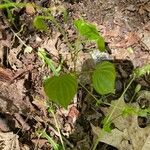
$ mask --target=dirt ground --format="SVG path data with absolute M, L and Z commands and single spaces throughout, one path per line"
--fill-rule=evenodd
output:
M 48 150 L 52 149 L 51 146 L 45 138 L 41 137 L 37 134 L 39 130 L 44 130 L 59 143 L 58 133 L 55 128 L 54 118 L 48 113 L 46 104 L 45 106 L 46 97 L 43 90 L 42 84 L 44 76 L 51 75 L 46 67 L 39 58 L 37 54 L 38 47 L 42 47 L 48 52 L 50 57 L 55 61 L 56 65 L 60 62 L 59 56 L 65 57 L 66 66 L 72 66 L 72 63 L 69 59 L 70 55 L 63 37 L 54 27 L 52 24 L 49 24 L 49 29 L 46 33 L 37 31 L 32 25 L 33 17 L 41 13 L 32 11 L 22 8 L 24 9 L 15 9 L 13 12 L 15 16 L 14 22 L 15 26 L 8 23 L 6 10 L 0 10 L 0 131 L 1 135 L 0 140 L 4 144 L 0 144 L 0 149 L 5 147 L 8 143 L 10 136 L 14 137 L 14 148 L 7 147 L 6 150 L 12 149 L 17 150 L 21 149 L 22 150 Z M 70 41 L 74 41 L 75 37 L 75 30 L 72 24 L 73 20 L 82 17 L 88 21 L 96 25 L 106 42 L 109 52 L 105 53 L 103 58 L 93 52 L 92 55 L 93 59 L 101 59 L 110 60 L 115 63 L 117 70 L 117 79 L 116 88 L 118 92 L 115 96 L 110 98 L 116 99 L 120 96 L 124 85 L 123 84 L 127 82 L 129 77 L 132 72 L 133 68 L 140 67 L 150 63 L 150 0 L 65 0 L 61 1 L 57 0 L 43 0 L 39 1 L 33 0 L 32 1 L 24 0 L 24 2 L 32 2 L 43 7 L 51 7 L 64 6 L 67 10 L 70 18 L 64 27 L 67 33 Z M 79 87 L 78 92 L 74 99 L 77 103 L 70 104 L 67 111 L 57 107 L 55 115 L 60 123 L 60 129 L 63 135 L 63 139 L 67 146 L 67 150 L 90 150 L 94 138 L 91 125 L 97 126 L 101 126 L 101 121 L 104 117 L 105 107 L 101 108 L 93 105 L 94 101 L 86 92 L 82 87 Z M 87 52 L 85 48 L 97 49 L 92 45 L 84 46 L 79 54 L 80 58 L 77 62 L 77 70 L 81 71 L 84 67 L 90 68 L 92 62 L 88 61 L 91 56 L 91 53 Z M 140 83 L 143 89 L 150 92 L 150 76 L 146 76 L 134 82 L 135 84 Z M 100 142 L 96 150 L 114 150 L 119 149 L 103 142 Z M 60 11 L 56 9 L 53 13 L 56 18 L 58 19 L 60 24 L 62 23 Z M 31 46 L 34 50 L 30 53 L 24 53 L 25 45 Z M 131 88 L 131 91 L 127 93 L 126 102 L 133 93 Z M 82 80 L 86 86 L 90 84 L 87 78 Z

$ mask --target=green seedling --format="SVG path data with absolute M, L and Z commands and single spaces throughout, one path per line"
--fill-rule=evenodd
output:
M 14 7 L 18 8 L 22 8 L 26 6 L 26 4 L 24 3 L 20 3 L 12 2 L 8 0 L 3 1 L 6 2 L 1 4 L 0 5 L 0 9 L 12 8 L 16 8 Z
M 71 73 L 63 73 L 61 76 L 59 72 L 61 67 L 61 65 L 56 69 L 53 64 L 52 60 L 48 58 L 46 53 L 43 49 L 39 48 L 38 52 L 38 56 L 42 59 L 43 63 L 47 65 L 50 70 L 52 70 L 54 76 L 45 80 L 44 83 L 44 89 L 46 94 L 49 98 L 51 100 L 57 104 L 63 107 L 67 108 L 67 107 L 71 102 L 73 98 L 77 91 L 77 87 L 78 83 L 76 75 Z M 93 86 L 97 91 L 99 93 L 103 95 L 106 94 L 114 92 L 115 80 L 116 77 L 114 65 L 109 62 L 102 62 L 104 63 L 98 65 L 94 72 L 93 77 Z M 82 36 L 91 41 L 96 41 L 99 46 L 100 50 L 102 50 L 103 51 L 105 47 L 103 38 L 100 35 L 95 26 L 82 20 L 75 20 L 74 23 L 78 31 Z M 49 16 L 39 16 L 35 17 L 34 22 L 34 26 L 41 31 L 43 30 L 43 31 L 47 29 L 47 25 L 45 24 L 44 20 L 48 20 L 55 24 L 61 32 L 63 34 L 66 32 L 62 30 L 61 26 L 59 26 L 55 19 L 51 15 Z M 70 50 L 71 48 L 72 51 L 73 47 L 70 48 L 71 43 L 68 43 Z M 87 30 L 84 32 L 83 28 Z M 76 51 L 76 47 L 75 50 L 73 51 Z
M 41 131 L 41 136 L 42 138 L 46 138 L 49 143 L 50 143 L 54 150 L 61 150 L 62 149 L 60 145 L 55 142 L 51 136 L 50 138 L 50 134 L 49 136 L 45 131 Z
M 43 65 L 47 65 L 50 71 L 51 70 L 53 74 L 53 75 L 58 76 L 59 76 L 62 66 L 63 62 L 63 58 L 61 61 L 61 62 L 57 68 L 54 66 L 54 63 L 52 59 L 48 58 L 48 54 L 43 48 L 39 48 L 38 51 L 38 53 L 39 59 L 40 57 L 43 63 Z
M 140 68 L 135 69 L 134 73 L 134 77 L 137 78 L 142 76 L 146 74 L 150 74 L 150 64 L 148 64 Z
M 114 118 L 114 114 L 116 110 L 116 109 L 120 109 L 122 111 L 121 114 L 118 114 L 117 118 L 119 116 L 121 115 L 124 116 L 132 115 L 147 116 L 150 114 L 150 108 L 144 109 L 137 109 L 132 106 L 128 106 L 127 103 L 124 108 L 120 108 L 120 104 L 122 103 L 122 98 L 123 100 L 124 95 L 129 88 L 132 83 L 135 79 L 140 77 L 146 74 L 149 74 L 150 72 L 150 64 L 148 64 L 141 68 L 138 68 L 133 71 L 133 74 L 130 80 L 130 81 L 124 90 L 122 94 L 115 105 L 110 105 L 114 108 L 112 110 L 106 118 L 104 119 L 103 124 L 103 130 L 107 132 L 111 132 L 111 127 L 110 127 L 112 120 L 114 120 L 115 117 L 116 119 L 116 115 Z M 98 137 L 96 142 L 95 142 L 92 150 L 95 150 L 100 140 L 101 136 L 100 134 L 99 137 Z M 140 90 L 140 86 L 135 89 L 135 92 L 138 92 Z
M 53 101 L 62 106 L 66 108 L 69 103 L 70 103 L 77 91 L 77 77 L 72 77 L 72 75 L 67 73 L 56 77 L 57 74 L 55 72 L 55 76 L 45 81 L 44 86 L 45 91 L 48 97 Z M 95 70 L 93 76 L 93 85 L 97 92 L 103 95 L 106 94 L 113 92 L 114 92 L 115 81 L 116 75 L 114 65 L 109 62 L 103 62 L 103 63 L 98 65 Z M 104 44 L 104 40 L 98 41 L 101 39 L 102 39 L 94 25 L 87 23 L 85 22 L 87 21 L 76 20 L 74 23 L 80 34 L 89 40 L 93 41 L 94 40 L 98 42 L 99 44 L 102 43 L 103 47 L 101 50 L 104 50 Z M 87 32 L 83 32 L 83 27 L 85 28 Z
M 60 141 L 62 146 L 60 150 L 63 149 L 61 150 L 65 150 L 65 146 L 63 140 L 60 130 L 59 124 L 54 112 L 54 110 L 50 107 L 49 107 L 48 111 L 51 115 L 52 114 L 53 117 L 55 122 L 56 127 Z
M 78 86 L 78 74 L 74 69 L 74 72 L 68 70 L 65 72 L 61 72 L 63 65 L 63 60 L 57 68 L 54 65 L 53 60 L 48 57 L 48 53 L 44 49 L 40 48 L 38 50 L 38 55 L 41 59 L 44 65 L 47 65 L 50 71 L 52 71 L 52 77 L 47 78 L 44 82 L 44 89 L 47 96 L 51 101 L 65 108 L 69 105 L 77 92 Z M 66 32 L 62 26 L 60 25 L 52 14 L 50 9 L 46 9 L 41 7 L 34 6 L 42 11 L 42 15 L 35 17 L 33 21 L 33 26 L 38 30 L 43 32 L 49 30 L 48 24 L 45 22 L 47 21 L 51 22 L 58 30 L 63 36 L 66 44 L 68 47 L 70 52 L 73 56 L 73 61 L 79 58 L 77 54 L 80 44 L 86 41 L 94 41 L 97 45 L 98 49 L 102 52 L 105 51 L 105 43 L 103 38 L 97 29 L 96 26 L 82 19 L 78 19 L 74 21 L 74 25 L 77 31 L 77 42 L 73 44 L 69 42 Z M 132 75 L 129 83 L 124 90 L 121 96 L 117 101 L 115 105 L 105 102 L 101 101 L 100 104 L 104 103 L 112 107 L 111 111 L 106 117 L 103 122 L 103 130 L 111 133 L 111 124 L 116 117 L 119 117 L 119 115 L 125 116 L 132 115 L 136 115 L 145 116 L 150 113 L 150 109 L 141 109 L 137 110 L 133 107 L 129 105 L 128 107 L 127 104 L 124 108 L 120 108 L 120 105 L 125 93 L 129 88 L 133 81 L 137 78 L 150 73 L 150 64 L 143 67 L 135 69 Z M 94 69 L 91 77 L 92 81 L 91 87 L 95 89 L 101 96 L 104 96 L 115 92 L 115 87 L 116 73 L 114 65 L 108 61 L 104 61 L 96 65 L 95 69 Z M 19 8 L 25 7 L 27 5 L 24 3 L 16 3 L 5 0 L 5 4 L 0 4 L 0 9 L 7 9 L 9 17 L 13 22 L 13 16 L 9 13 L 9 9 L 16 7 Z M 49 111 L 53 116 L 55 120 L 57 131 L 58 129 L 59 136 L 63 149 L 65 149 L 57 120 L 51 108 Z M 51 144 L 52 144 L 57 150 L 58 146 L 45 132 L 44 137 L 48 139 Z M 95 150 L 101 136 L 100 135 L 95 143 L 94 142 L 93 150 Z M 121 109 L 121 114 L 114 116 L 115 109 Z M 138 93 L 141 87 L 137 86 L 134 93 Z M 97 102 L 98 100 L 91 93 L 87 90 L 94 98 Z M 67 16 L 64 12 L 64 18 Z
M 105 42 L 103 38 L 100 34 L 96 28 L 96 26 L 83 20 L 84 19 L 77 19 L 79 20 L 75 20 L 74 23 L 74 24 L 80 35 L 86 37 L 84 38 L 90 41 L 95 41 L 97 44 L 99 50 L 103 52 L 104 50 L 105 52 Z
M 40 16 L 36 16 L 33 21 L 33 26 L 37 29 L 41 31 L 47 31 L 48 29 L 47 24 L 45 22 L 46 20 L 50 20 L 51 18 L 50 17 Z

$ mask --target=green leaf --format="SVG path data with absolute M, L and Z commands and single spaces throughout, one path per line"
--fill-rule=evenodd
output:
M 143 67 L 135 69 L 134 73 L 135 75 L 135 77 L 140 77 L 146 74 L 146 73 L 149 74 L 150 72 L 150 64 L 148 64 Z
M 26 6 L 26 4 L 24 3 L 18 3 L 14 2 L 10 2 L 8 3 L 0 4 L 0 9 L 11 8 L 16 7 L 21 8 Z
M 103 131 L 111 133 L 110 132 L 112 131 L 112 127 L 111 126 L 112 122 L 109 120 L 108 122 L 108 117 L 107 115 L 104 119 L 103 121 L 102 119 L 103 129 L 102 127 Z
M 100 51 L 104 51 L 105 49 L 105 44 L 104 40 L 100 35 L 98 31 L 95 26 L 95 25 L 89 23 L 81 19 L 77 19 L 79 20 L 75 20 L 74 23 L 75 26 L 79 33 L 83 36 L 88 40 L 92 40 L 90 41 L 95 40 L 93 41 L 97 42 L 98 47 Z
M 95 71 L 93 73 L 92 80 L 94 88 L 99 94 L 104 95 L 109 93 L 113 93 L 114 91 L 115 84 L 116 74 L 115 68 L 113 64 L 109 62 L 105 61 L 97 65 Z
M 49 98 L 51 100 L 61 106 L 67 108 L 67 107 L 73 98 L 77 91 L 77 80 L 75 76 L 71 74 L 65 74 L 61 76 L 54 76 L 48 79 L 44 82 L 44 90 L 46 94 Z
M 86 22 L 83 20 L 78 19 L 80 20 L 75 20 L 74 23 L 77 29 L 80 33 L 83 37 L 84 36 L 89 40 L 97 40 L 99 38 L 99 34 L 95 26 Z
M 44 131 L 40 131 L 40 134 L 43 134 L 41 135 L 44 139 L 45 137 L 50 144 L 51 144 L 54 149 L 55 150 L 60 150 L 60 145 L 56 143 L 52 137 L 49 136 L 51 135 L 49 135 Z
M 54 63 L 52 59 L 48 58 L 48 55 L 46 51 L 42 48 L 38 48 L 38 55 L 41 59 L 44 65 L 46 64 L 51 71 L 52 69 L 52 73 L 56 76 L 58 76 L 61 69 L 61 66 L 59 67 L 60 69 L 56 68 L 58 69 L 55 68 Z
M 105 51 L 105 42 L 103 38 L 102 37 L 98 37 L 100 38 L 97 40 L 97 45 L 98 49 L 102 52 Z
M 138 85 L 135 87 L 135 93 L 138 93 L 141 89 L 141 85 L 140 84 L 136 84 Z
M 135 115 L 136 113 L 136 108 L 135 108 L 132 106 L 130 106 L 126 105 L 122 111 L 122 115 L 126 117 L 130 115 Z
M 43 16 L 36 16 L 33 21 L 33 24 L 35 28 L 41 31 L 46 31 L 47 29 L 47 25 L 46 24 Z
M 150 108 L 146 108 L 148 109 L 139 109 L 138 114 L 139 116 L 144 117 L 148 117 L 150 114 Z

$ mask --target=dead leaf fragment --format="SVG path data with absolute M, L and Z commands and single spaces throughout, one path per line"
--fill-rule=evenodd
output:
M 127 33 L 125 37 L 126 43 L 126 47 L 132 46 L 133 44 L 137 44 L 139 40 L 139 37 L 137 36 L 138 35 L 133 32 L 128 32 L 130 33 Z
M 14 134 L 12 133 L 14 132 L 8 132 L 6 133 L 0 132 L 0 138 L 1 144 L 0 145 L 0 149 L 5 150 L 20 150 L 19 142 L 18 137 L 18 135 Z
M 122 98 L 120 101 L 120 103 L 118 103 L 118 100 L 117 100 L 112 103 L 113 106 L 112 105 L 106 112 L 105 110 L 106 115 L 110 114 L 112 111 L 113 110 L 113 112 L 112 117 L 112 121 L 114 124 L 116 128 L 111 131 L 111 133 L 105 133 L 100 140 L 100 141 L 113 146 L 119 149 L 120 150 L 128 149 L 129 150 L 147 150 L 150 148 L 146 149 L 148 147 L 150 147 L 150 143 L 148 139 L 150 138 L 150 126 L 148 126 L 144 128 L 140 128 L 138 124 L 138 120 L 136 115 L 130 115 L 126 117 L 123 117 L 122 115 L 119 117 L 118 117 L 117 116 L 122 113 L 122 109 L 115 109 L 114 111 L 113 108 L 117 103 L 119 107 L 120 108 L 122 108 L 127 106 L 127 105 Z M 134 109 L 138 109 L 139 105 L 138 107 L 137 103 L 133 103 L 132 105 L 136 108 Z M 98 130 L 102 132 L 102 129 L 100 129 Z M 117 118 L 113 120 L 113 118 L 117 117 Z
M 8 82 L 12 80 L 13 74 L 10 70 L 0 67 L 0 80 L 3 81 L 7 81 Z
M 150 133 L 149 136 L 148 136 L 146 141 L 142 148 L 142 150 L 149 150 L 150 148 Z
M 73 123 L 76 121 L 79 115 L 79 112 L 75 106 L 72 106 L 70 109 L 69 114 L 68 112 L 68 117 L 70 117 L 71 118 Z
M 144 32 L 143 37 L 141 40 L 144 44 L 146 47 L 146 49 L 147 47 L 150 52 L 150 33 L 148 32 Z
M 35 10 L 35 9 L 31 3 L 27 3 L 26 6 L 26 13 L 29 15 L 34 15 L 36 11 Z

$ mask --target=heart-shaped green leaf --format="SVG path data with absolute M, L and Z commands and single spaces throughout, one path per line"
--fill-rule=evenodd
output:
M 80 32 L 81 35 L 84 36 L 89 40 L 97 40 L 99 37 L 99 33 L 94 25 L 91 24 L 86 22 L 83 20 L 78 19 L 80 20 L 76 20 L 75 19 L 74 24 L 79 32 Z
M 51 100 L 61 106 L 67 108 L 67 107 L 73 98 L 77 91 L 77 84 L 78 86 L 77 80 L 75 76 L 71 74 L 65 74 L 61 76 L 54 76 L 48 79 L 44 82 L 44 89 L 46 94 L 49 98 Z
M 83 36 L 88 40 L 92 40 L 96 42 L 98 46 L 98 49 L 101 51 L 105 51 L 105 44 L 104 40 L 100 34 L 99 34 L 98 30 L 97 30 L 95 25 L 89 23 L 81 19 L 77 19 L 79 20 L 75 20 L 74 23 L 74 24 L 76 28 L 82 36 Z
M 104 95 L 109 93 L 113 93 L 114 91 L 115 84 L 116 74 L 115 68 L 113 64 L 109 62 L 105 61 L 103 62 L 98 64 L 96 67 L 95 71 L 93 73 L 92 79 L 93 85 L 95 89 L 99 94 Z

